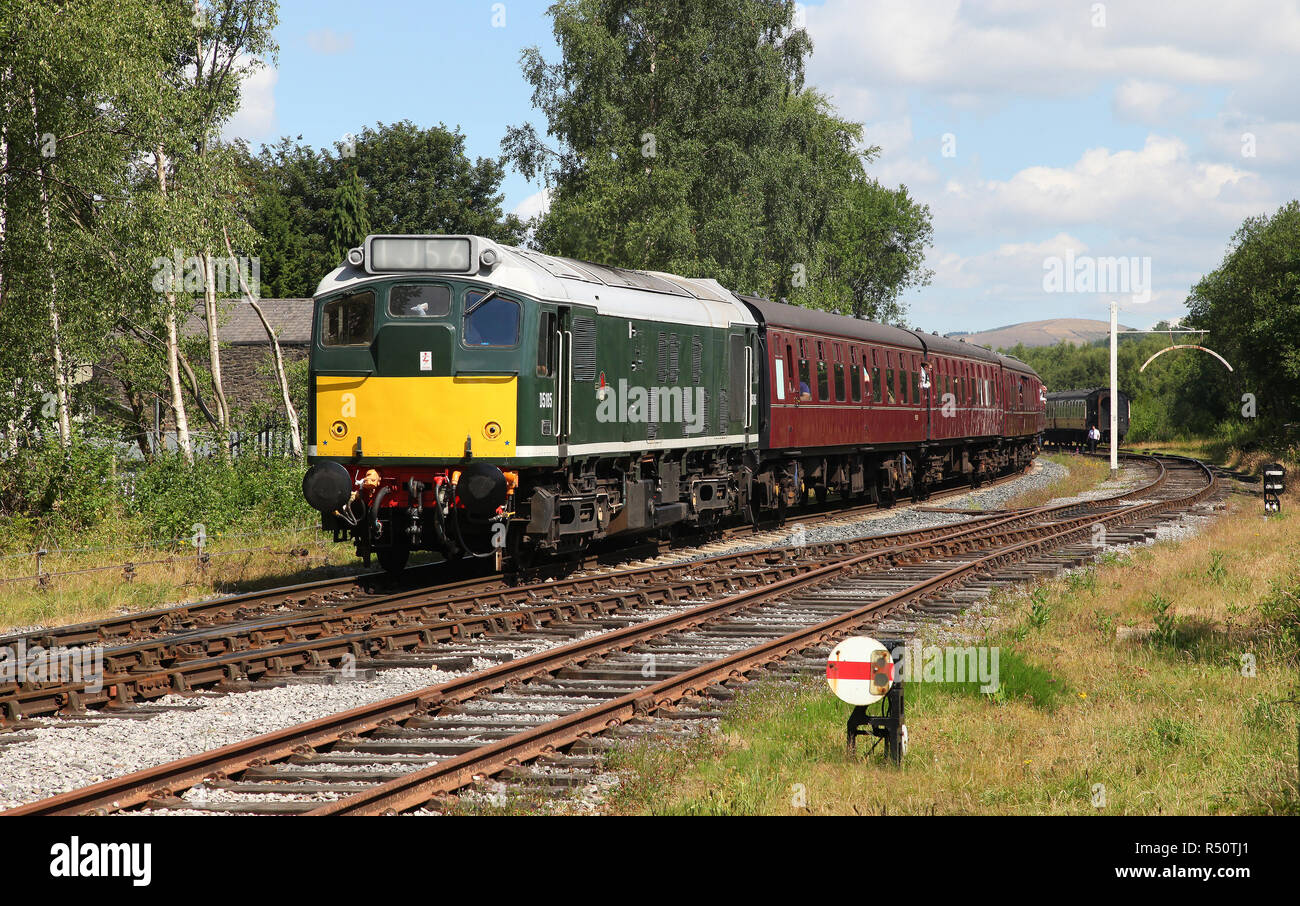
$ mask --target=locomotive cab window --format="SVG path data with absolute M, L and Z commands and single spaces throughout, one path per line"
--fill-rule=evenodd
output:
M 369 344 L 372 338 L 375 298 L 373 292 L 362 292 L 341 297 L 327 302 L 322 309 L 321 342 L 323 346 L 364 346 Z
M 507 347 L 516 345 L 519 340 L 520 307 L 518 303 L 492 292 L 486 294 L 475 291 L 467 294 L 464 318 L 463 340 L 465 345 L 475 347 Z
M 388 312 L 391 317 L 406 317 L 429 318 L 442 317 L 450 313 L 451 301 L 451 291 L 449 286 L 434 284 L 403 284 L 392 286 L 389 291 Z
M 556 337 L 556 314 L 549 312 L 540 314 L 539 320 L 538 351 L 536 370 L 537 377 L 550 377 L 554 361 Z

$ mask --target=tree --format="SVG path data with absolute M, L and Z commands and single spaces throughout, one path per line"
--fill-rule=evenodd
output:
M 892 190 L 871 179 L 854 179 L 843 204 L 836 208 L 824 247 L 823 265 L 810 291 L 808 304 L 886 323 L 898 322 L 905 312 L 899 298 L 906 289 L 928 285 L 934 273 L 924 266 L 926 247 L 931 244 L 933 235 L 929 207 L 913 200 L 904 185 Z
M 159 83 L 157 61 L 164 58 L 163 14 L 148 0 L 85 0 L 55 4 L 29 0 L 11 0 L 0 7 L 0 120 L 3 124 L 0 269 L 3 279 L 0 349 L 25 351 L 26 355 L 0 355 L 0 402 L 12 449 L 24 424 L 30 437 L 44 437 L 50 424 L 66 446 L 76 431 L 78 399 L 84 392 L 74 379 L 76 369 L 94 359 L 116 319 L 134 304 L 122 276 L 138 258 L 140 234 L 135 233 L 131 179 L 146 150 L 140 141 L 141 111 Z
M 1188 298 L 1188 327 L 1210 330 L 1208 343 L 1234 366 L 1232 398 L 1219 404 L 1215 414 L 1222 418 L 1240 418 L 1241 397 L 1248 392 L 1255 397 L 1262 430 L 1269 430 L 1295 419 L 1300 411 L 1300 201 L 1292 200 L 1272 214 L 1247 218 L 1233 236 L 1221 266 L 1204 276 L 1193 288 Z
M 376 233 L 456 233 L 482 235 L 511 244 L 519 239 L 522 225 L 514 215 L 504 216 L 501 209 L 504 198 L 499 189 L 505 170 L 502 161 L 484 158 L 471 161 L 465 152 L 465 135 L 442 126 L 421 128 L 409 121 L 363 128 L 351 143 L 337 143 L 337 155 L 323 155 L 330 184 L 340 186 L 351 172 L 365 185 L 368 219 Z
M 330 239 L 331 251 L 335 260 L 342 261 L 349 249 L 360 246 L 370 230 L 366 209 L 365 190 L 355 170 L 351 170 L 336 189 L 330 213 Z
M 262 236 L 263 284 L 267 294 L 274 297 L 309 297 L 322 277 L 341 263 L 343 254 L 369 232 L 414 233 L 454 233 L 484 235 L 513 245 L 521 241 L 523 226 L 516 216 L 502 214 L 500 184 L 504 174 L 502 162 L 484 158 L 472 160 L 465 154 L 465 136 L 440 125 L 426 129 L 404 122 L 365 128 L 349 142 L 339 142 L 333 151 L 318 151 L 287 137 L 243 159 L 244 184 L 254 200 L 249 221 Z M 337 239 L 340 193 L 355 180 L 347 192 L 364 200 L 361 206 L 352 200 L 352 221 L 362 209 L 367 223 L 354 223 L 345 230 L 348 239 Z
M 805 280 L 834 209 L 851 179 L 861 174 L 860 127 L 836 117 L 824 97 L 803 85 L 803 65 L 812 45 L 805 30 L 795 27 L 793 0 L 685 0 L 670 5 L 643 0 L 561 0 L 550 7 L 562 60 L 549 64 L 535 46 L 524 51 L 520 62 L 554 147 L 528 125 L 509 128 L 501 147 L 529 180 L 541 176 L 553 191 L 549 212 L 535 224 L 535 242 L 546 251 L 601 262 L 715 278 L 736 289 L 782 297 Z

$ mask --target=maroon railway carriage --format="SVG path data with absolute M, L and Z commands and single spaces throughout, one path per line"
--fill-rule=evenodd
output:
M 962 476 L 975 485 L 997 473 L 1029 464 L 1037 450 L 1044 419 L 1039 377 L 1024 363 L 963 342 L 858 319 L 742 296 L 758 321 L 762 360 L 760 396 L 760 453 L 754 468 L 754 501 L 760 509 L 779 508 L 812 494 L 822 501 L 829 491 L 890 502 L 903 492 L 921 499 L 940 481 Z

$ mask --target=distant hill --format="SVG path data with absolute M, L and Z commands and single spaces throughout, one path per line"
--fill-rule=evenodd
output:
M 1009 348 L 1021 343 L 1029 347 L 1054 345 L 1064 340 L 1076 345 L 1084 345 L 1109 337 L 1109 321 L 1073 318 L 1059 318 L 1021 323 L 978 332 L 962 334 L 957 332 L 947 335 L 951 337 L 963 336 L 966 342 L 994 348 Z M 1131 329 L 1121 324 L 1118 329 L 1122 331 Z

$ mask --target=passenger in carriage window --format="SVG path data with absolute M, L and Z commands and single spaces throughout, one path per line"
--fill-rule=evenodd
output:
M 809 401 L 812 399 L 810 382 L 810 374 L 809 363 L 807 359 L 799 359 L 799 399 L 802 401 Z

